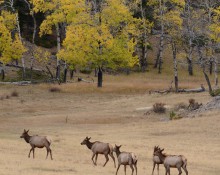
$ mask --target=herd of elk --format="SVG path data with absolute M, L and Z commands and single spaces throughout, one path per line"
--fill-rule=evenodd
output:
M 115 152 L 118 160 L 118 166 L 116 171 L 116 175 L 117 175 L 119 169 L 121 165 L 124 165 L 124 169 L 125 175 L 126 175 L 126 166 L 129 165 L 132 171 L 132 175 L 133 175 L 134 170 L 135 168 L 136 175 L 137 175 L 137 161 L 138 161 L 137 157 L 134 153 L 130 152 L 122 152 L 120 151 L 121 145 L 119 146 L 115 145 L 114 149 L 111 144 L 98 141 L 92 142 L 90 142 L 91 137 L 86 137 L 81 143 L 81 145 L 85 145 L 93 152 L 92 159 L 94 165 L 97 165 L 97 162 L 98 154 L 102 154 L 106 157 L 106 161 L 103 166 L 105 166 L 109 160 L 108 155 L 113 159 L 115 168 L 116 168 L 115 159 L 113 154 L 113 150 Z M 165 175 L 170 175 L 170 168 L 177 168 L 179 172 L 179 175 L 183 174 L 181 168 L 185 171 L 186 175 L 188 175 L 187 164 L 187 159 L 182 155 L 168 155 L 163 153 L 164 149 L 159 148 L 159 146 L 155 146 L 154 148 L 153 155 L 153 166 L 152 175 L 153 175 L 155 167 L 157 164 L 158 175 L 159 175 L 159 164 L 163 164 L 165 168 Z M 33 159 L 34 157 L 34 149 L 37 148 L 42 148 L 46 147 L 47 153 L 46 157 L 47 159 L 49 152 L 50 154 L 51 160 L 53 160 L 52 156 L 52 152 L 50 148 L 51 143 L 52 142 L 48 140 L 46 136 L 41 136 L 35 135 L 31 136 L 28 134 L 29 130 L 24 130 L 20 138 L 24 138 L 25 141 L 31 145 L 31 148 L 28 155 L 29 159 L 32 150 L 33 154 Z M 95 160 L 94 162 L 94 158 L 95 156 Z

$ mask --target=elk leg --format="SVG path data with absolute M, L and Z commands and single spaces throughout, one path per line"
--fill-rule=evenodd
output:
M 170 175 L 170 168 L 169 166 L 167 170 L 168 174 L 169 175 Z
M 159 175 L 159 164 L 157 164 L 157 168 L 158 174 Z
M 109 154 L 105 155 L 106 161 L 103 166 L 104 167 L 107 163 L 109 160 L 108 155 Z
M 51 160 L 53 160 L 52 155 L 52 151 L 53 150 L 49 149 L 51 158 Z
M 182 167 L 186 174 L 187 175 L 188 175 L 188 172 L 186 166 L 185 166 L 183 167 Z
M 124 165 L 124 169 L 125 175 L 126 175 L 126 165 Z
M 155 165 L 157 164 L 153 163 L 153 167 L 152 174 L 153 175 L 155 167 Z
M 112 159 L 113 159 L 114 163 L 114 167 L 116 168 L 115 157 L 114 159 L 113 153 L 111 153 L 109 154 Z
M 132 175 L 133 175 L 134 169 L 132 164 L 130 164 L 130 168 L 132 169 Z
M 136 175 L 137 175 L 137 161 L 134 165 L 136 173 Z
M 28 156 L 30 159 L 30 155 L 33 148 L 31 148 L 29 152 Z
M 97 161 L 98 155 L 97 153 L 95 156 L 95 163 L 97 166 Z
M 35 150 L 34 147 L 32 151 L 33 151 L 33 158 L 35 158 L 34 154 Z
M 49 149 L 47 148 L 46 147 L 47 152 L 46 159 L 47 159 L 49 153 Z
M 178 168 L 179 174 L 180 175 L 182 174 L 181 167 Z
M 116 171 L 116 175 L 117 175 L 118 171 L 120 167 L 120 164 L 119 164 Z
M 92 160 L 94 165 L 96 165 L 96 164 L 93 159 L 95 155 L 93 152 Z

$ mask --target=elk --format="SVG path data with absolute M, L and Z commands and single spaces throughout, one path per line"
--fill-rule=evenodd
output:
M 157 168 L 158 174 L 159 175 L 159 165 L 162 164 L 163 164 L 163 163 L 158 156 L 155 156 L 154 153 L 159 150 L 160 150 L 159 146 L 155 146 L 154 148 L 153 157 L 153 166 L 152 175 L 154 174 L 155 165 L 157 164 Z
M 182 167 L 186 174 L 187 175 L 188 175 L 188 171 L 186 167 L 187 165 L 187 159 L 182 155 L 167 155 L 163 153 L 161 153 L 165 150 L 163 149 L 161 149 L 157 150 L 154 154 L 154 156 L 158 156 L 163 163 L 166 171 L 165 175 L 170 175 L 170 168 L 177 168 L 179 172 L 179 175 L 183 174 L 182 173 L 181 169 Z
M 97 163 L 98 154 L 104 154 L 105 158 L 106 158 L 106 162 L 104 163 L 103 167 L 106 165 L 109 160 L 108 155 L 113 159 L 114 163 L 114 167 L 116 167 L 114 155 L 113 157 L 113 148 L 111 144 L 107 143 L 99 142 L 101 141 L 90 142 L 91 136 L 90 138 L 86 137 L 81 143 L 81 145 L 86 145 L 88 148 L 89 149 L 93 152 L 92 159 L 94 165 L 95 165 L 96 167 Z M 95 156 L 95 161 L 93 160 L 94 158 Z
M 125 175 L 126 175 L 126 165 L 129 165 L 132 170 L 132 175 L 133 175 L 134 170 L 133 166 L 135 167 L 136 175 L 137 175 L 137 157 L 134 153 L 130 152 L 122 152 L 120 151 L 121 145 L 119 146 L 115 145 L 114 150 L 113 148 L 114 153 L 115 151 L 118 159 L 118 166 L 116 171 L 116 175 L 117 175 L 119 169 L 121 165 L 124 165 L 124 169 Z
M 31 145 L 31 148 L 28 156 L 30 159 L 31 150 L 33 153 L 33 159 L 34 157 L 34 151 L 36 150 L 34 150 L 37 146 L 37 148 L 41 148 L 46 147 L 47 152 L 46 159 L 47 159 L 49 153 L 50 153 L 51 159 L 52 160 L 53 160 L 52 156 L 52 152 L 50 148 L 51 142 L 52 141 L 50 141 L 44 136 L 39 136 L 37 135 L 31 136 L 28 134 L 29 130 L 26 131 L 24 128 L 24 131 L 20 137 L 20 138 L 24 138 L 25 141 Z

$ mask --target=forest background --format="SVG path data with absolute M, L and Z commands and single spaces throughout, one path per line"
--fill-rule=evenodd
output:
M 50 1 L 38 0 L 0 0 L 0 55 L 1 73 L 2 81 L 29 80 L 32 82 L 39 80 L 50 81 L 66 82 L 74 77 L 74 72 L 90 74 L 94 71 L 94 76 L 98 77 L 97 86 L 102 88 L 103 76 L 103 72 L 107 74 L 129 74 L 133 72 L 146 72 L 151 75 L 156 74 L 166 74 L 174 84 L 174 91 L 179 92 L 179 74 L 189 77 L 195 76 L 204 77 L 211 95 L 216 95 L 212 90 L 218 88 L 220 27 L 219 23 L 220 17 L 220 2 L 216 0 L 114 0 L 54 0 Z M 9 73 L 12 68 L 16 68 L 13 73 Z M 66 75 L 70 70 L 70 78 Z

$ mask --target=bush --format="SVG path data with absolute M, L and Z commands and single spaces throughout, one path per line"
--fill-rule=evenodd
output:
M 12 97 L 18 97 L 18 92 L 17 91 L 13 91 L 11 94 Z
M 61 89 L 57 87 L 52 87 L 48 90 L 51 92 L 61 92 Z
M 176 113 L 173 111 L 171 111 L 170 114 L 170 120 L 172 120 L 176 117 Z
M 156 113 L 165 113 L 166 111 L 165 104 L 163 103 L 155 103 L 153 106 L 153 111 Z
M 202 103 L 199 103 L 194 100 L 196 99 L 191 99 L 193 98 L 189 99 L 189 104 L 188 109 L 191 110 L 195 110 L 201 107 L 199 106 L 202 106 Z
M 220 89 L 215 89 L 217 90 L 213 90 L 210 94 L 212 97 L 220 95 Z
M 181 102 L 182 103 L 177 103 L 179 104 L 175 105 L 175 110 L 179 110 L 184 109 L 185 111 L 188 107 L 189 106 L 185 103 Z
M 171 111 L 170 114 L 170 120 L 175 120 L 183 118 L 182 117 L 178 115 L 173 111 Z

